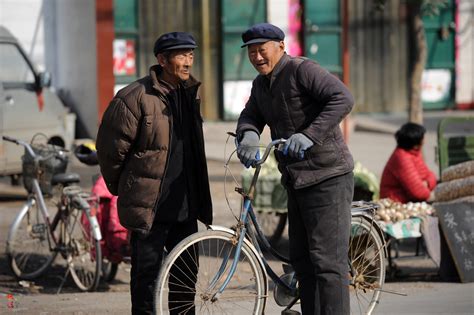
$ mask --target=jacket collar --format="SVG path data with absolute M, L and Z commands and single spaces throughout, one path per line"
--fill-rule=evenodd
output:
M 163 70 L 160 65 L 154 65 L 150 67 L 149 73 L 152 80 L 153 88 L 163 95 L 167 95 L 172 88 L 171 85 L 164 81 L 159 79 L 159 75 Z M 189 80 L 179 83 L 187 90 L 196 90 L 202 84 L 198 80 L 191 75 Z
M 290 56 L 286 54 L 286 51 L 275 66 L 271 73 L 266 77 L 270 79 L 270 89 L 271 87 L 277 78 L 279 73 L 283 70 L 291 58 Z

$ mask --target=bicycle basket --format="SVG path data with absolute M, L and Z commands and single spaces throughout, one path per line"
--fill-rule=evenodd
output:
M 33 191 L 33 179 L 35 178 L 38 180 L 42 193 L 46 195 L 51 195 L 52 191 L 52 179 L 55 174 L 64 173 L 66 170 L 68 162 L 68 157 L 60 150 L 56 146 L 49 144 L 31 144 L 32 148 L 36 155 L 46 158 L 45 160 L 40 160 L 36 169 L 34 160 L 25 150 L 25 154 L 22 157 L 22 163 L 23 181 L 25 189 L 30 193 Z

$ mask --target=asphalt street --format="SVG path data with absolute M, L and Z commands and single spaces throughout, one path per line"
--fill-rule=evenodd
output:
M 71 281 L 67 281 L 60 293 L 56 295 L 63 271 L 56 269 L 34 282 L 20 283 L 14 278 L 8 267 L 5 251 L 5 243 L 9 225 L 24 201 L 25 195 L 23 188 L 10 186 L 8 178 L 0 178 L 0 314 L 18 313 L 23 314 L 130 314 L 129 283 L 130 265 L 121 263 L 116 280 L 108 284 L 102 283 L 97 293 L 79 293 Z M 384 291 L 392 291 L 400 294 L 383 293 L 380 304 L 376 310 L 375 314 L 474 314 L 474 283 L 440 282 L 436 267 L 428 257 L 422 255 L 417 257 L 406 257 L 400 260 L 398 277 L 389 280 L 384 287 Z M 235 149 L 230 139 L 225 153 L 226 131 L 233 131 L 236 126 L 234 122 L 214 122 L 205 124 L 205 134 L 212 195 L 214 206 L 214 224 L 229 226 L 235 222 L 229 206 L 237 213 L 240 205 L 240 198 L 234 191 L 235 184 L 230 177 L 225 182 L 225 159 Z M 393 132 L 407 119 L 404 114 L 398 115 L 360 116 L 352 119 L 349 146 L 356 160 L 360 162 L 379 177 L 388 158 L 395 146 Z M 436 131 L 437 121 L 447 113 L 426 113 L 425 120 L 428 131 L 424 150 L 425 158 L 430 168 L 437 173 L 438 166 L 435 161 Z M 69 170 L 81 173 L 83 189 L 88 190 L 91 186 L 91 178 L 98 172 L 98 168 L 84 166 L 73 158 Z M 228 165 L 238 182 L 242 168 L 234 157 Z M 270 296 L 265 314 L 280 314 L 281 310 Z M 279 246 L 283 248 L 288 241 L 286 231 Z M 473 112 L 451 112 L 452 115 L 473 115 Z M 411 248 L 409 243 L 404 254 L 410 255 Z M 262 138 L 262 142 L 269 140 L 267 131 Z M 278 262 L 272 261 L 272 266 L 281 269 Z

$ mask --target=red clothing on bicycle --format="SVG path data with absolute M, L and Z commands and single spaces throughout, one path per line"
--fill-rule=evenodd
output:
M 421 150 L 416 148 L 409 150 L 397 147 L 392 154 L 385 167 L 382 176 L 380 190 L 380 198 L 389 198 L 395 201 L 405 203 L 410 201 L 415 202 L 428 200 L 431 192 L 435 187 L 436 183 L 436 176 L 425 164 Z

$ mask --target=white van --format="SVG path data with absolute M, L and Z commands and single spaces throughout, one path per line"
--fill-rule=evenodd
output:
M 51 77 L 48 72 L 38 73 L 15 37 L 4 27 L 0 25 L 0 176 L 21 174 L 21 157 L 23 153 L 23 147 L 2 141 L 2 136 L 5 135 L 27 141 L 31 140 L 35 134 L 40 133 L 46 135 L 48 142 L 57 145 L 70 149 L 74 139 L 75 124 L 76 116 L 68 110 L 54 92 L 50 90 Z

